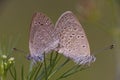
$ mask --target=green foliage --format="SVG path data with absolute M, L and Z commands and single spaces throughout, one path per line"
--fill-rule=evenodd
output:
M 32 64 L 32 69 L 31 69 L 30 70 L 27 75 L 26 75 L 24 71 L 24 66 L 25 66 L 24 64 L 21 68 L 21 79 L 24 80 L 49 80 L 53 77 L 54 77 L 55 74 L 61 70 L 59 69 L 61 69 L 65 66 L 67 65 L 70 60 L 71 59 L 66 58 L 66 60 L 60 64 L 58 64 L 61 58 L 61 55 L 57 53 L 53 52 L 51 53 L 49 58 L 50 58 L 48 62 L 48 57 L 47 59 L 45 53 L 44 56 L 44 62 L 42 63 L 38 62 L 36 63 L 31 63 L 30 65 Z M 63 73 L 57 76 L 59 77 L 56 77 L 56 80 L 60 80 L 64 78 L 66 78 L 74 74 L 79 71 L 86 69 L 86 68 L 85 66 L 75 65 L 74 66 L 67 70 L 63 72 L 61 72 Z M 13 80 L 17 80 L 18 72 L 16 72 L 16 67 L 14 66 L 12 66 L 9 70 L 10 73 L 13 79 Z M 31 68 L 31 65 L 30 67 Z
M 13 43 L 11 38 L 11 40 L 10 42 L 8 38 L 6 41 L 6 39 L 4 40 L 3 38 L 2 44 L 0 46 L 0 80 L 6 80 L 8 76 L 8 74 L 7 76 L 8 72 L 10 74 L 9 76 L 11 76 L 12 80 L 18 80 L 18 78 L 22 80 L 52 80 L 52 79 L 56 73 L 60 72 L 60 70 L 66 66 L 67 66 L 67 65 L 70 61 L 70 59 L 68 58 L 64 58 L 64 61 L 61 56 L 61 55 L 54 51 L 52 52 L 48 55 L 44 54 L 44 60 L 43 62 L 39 62 L 33 63 L 32 59 L 31 61 L 30 66 L 27 73 L 25 71 L 25 66 L 27 65 L 22 65 L 20 69 L 20 72 L 17 71 L 16 63 L 17 63 L 16 59 L 14 57 L 10 57 L 13 56 L 13 50 L 19 51 L 22 52 L 22 51 L 18 49 L 14 49 L 15 45 L 15 39 Z M 73 65 L 73 67 L 69 67 L 71 68 L 67 70 L 62 72 L 62 74 L 59 74 L 57 78 L 56 76 L 56 80 L 60 80 L 64 78 L 66 78 L 76 73 L 77 72 L 85 69 L 85 66 Z M 8 43 L 7 40 L 9 41 Z

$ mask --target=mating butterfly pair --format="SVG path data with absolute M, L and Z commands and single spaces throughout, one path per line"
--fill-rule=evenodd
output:
M 35 61 L 43 61 L 44 58 L 43 53 L 47 53 L 46 54 L 53 50 L 57 50 L 59 54 L 60 53 L 66 56 L 67 57 L 71 58 L 75 62 L 78 64 L 88 64 L 95 61 L 96 58 L 92 55 L 90 54 L 90 50 L 88 41 L 84 31 L 81 25 L 75 15 L 70 11 L 67 11 L 63 13 L 58 20 L 55 25 L 55 27 L 50 18 L 44 14 L 40 12 L 34 14 L 32 19 L 30 31 L 30 35 L 29 44 L 30 54 L 31 58 Z

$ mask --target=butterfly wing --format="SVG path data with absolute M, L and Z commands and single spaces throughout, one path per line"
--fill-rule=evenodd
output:
M 56 23 L 55 28 L 57 36 L 58 34 L 59 39 L 59 43 L 58 52 L 61 53 L 67 57 L 72 58 L 76 63 L 80 64 L 84 64 L 94 61 L 95 58 L 93 58 L 95 57 L 90 55 L 90 50 L 88 41 L 84 30 L 78 20 L 75 16 L 71 11 L 66 11 L 66 12 L 62 14 Z
M 30 33 L 29 42 L 30 56 L 36 61 L 42 61 L 43 59 L 43 53 L 47 53 L 57 47 L 58 41 L 58 40 L 55 34 L 54 33 L 54 26 L 52 22 L 49 17 L 48 18 L 45 14 L 41 13 L 35 13 L 33 16 L 31 24 Z

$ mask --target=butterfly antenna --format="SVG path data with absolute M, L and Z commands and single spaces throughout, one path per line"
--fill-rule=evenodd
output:
M 115 46 L 115 44 L 112 44 L 108 46 L 103 48 L 104 49 L 102 49 L 98 51 L 93 53 L 95 55 L 104 51 L 113 49 Z
M 17 48 L 13 48 L 13 51 L 22 52 L 20 53 L 25 54 L 28 53 L 22 50 Z M 24 55 L 25 58 L 29 60 L 31 60 L 31 56 L 30 58 L 28 54 L 27 56 Z
M 24 54 L 28 53 L 20 49 L 14 48 L 13 47 L 13 51 L 17 51 L 22 53 L 26 53 Z

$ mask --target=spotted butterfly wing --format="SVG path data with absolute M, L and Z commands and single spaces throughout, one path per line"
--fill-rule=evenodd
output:
M 71 11 L 66 11 L 66 12 L 62 14 L 56 23 L 55 28 L 57 36 L 58 34 L 59 42 L 59 47 L 56 49 L 58 49 L 58 53 L 61 53 L 67 57 L 71 58 L 78 64 L 87 64 L 95 61 L 95 57 L 90 54 L 90 50 L 88 41 L 84 31 L 81 25 L 78 20 L 75 16 Z
M 57 47 L 58 43 L 58 40 L 55 34 L 54 33 L 54 26 L 52 22 L 49 17 L 47 17 L 44 13 L 38 12 L 34 14 L 32 19 L 30 31 L 29 44 L 30 53 L 30 57 L 35 61 L 43 61 L 43 53 L 47 53 L 51 51 L 52 50 Z

